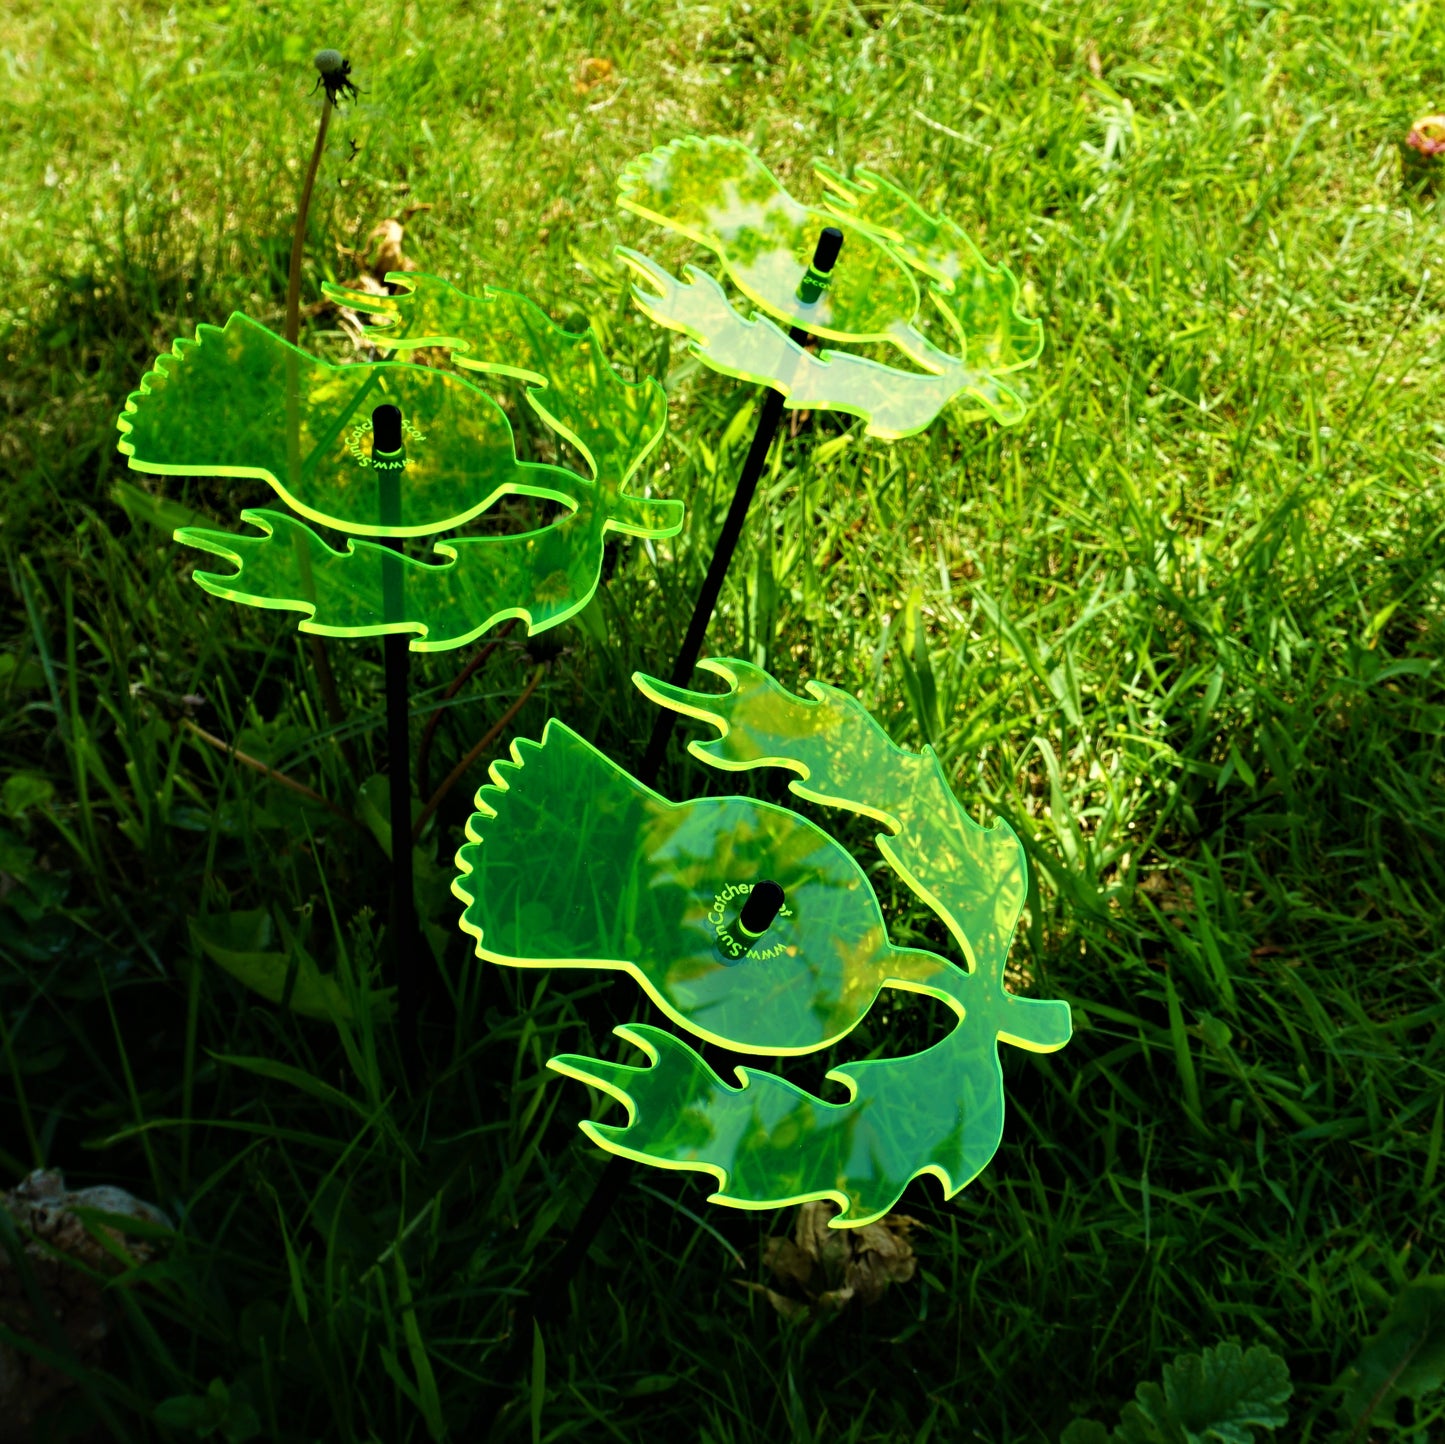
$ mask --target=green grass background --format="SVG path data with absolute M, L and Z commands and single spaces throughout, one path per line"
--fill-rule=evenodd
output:
M 773 3 L 81 4 L 11 0 L 0 19 L 3 648 L 0 658 L 0 1172 L 9 1183 L 41 1163 L 132 1188 L 182 1220 L 181 1238 L 120 1298 L 116 1349 L 69 1406 L 118 1440 L 198 1437 L 151 1421 L 156 1401 L 223 1383 L 275 1441 L 470 1438 L 533 1440 L 1053 1440 L 1077 1412 L 1107 1419 L 1175 1354 L 1230 1339 L 1281 1353 L 1296 1383 L 1286 1438 L 1323 1438 L 1336 1421 L 1329 1388 L 1407 1280 L 1442 1269 L 1443 891 L 1441 213 L 1430 195 L 1403 191 L 1396 147 L 1414 115 L 1445 106 L 1441 13 L 1427 2 Z M 200 692 L 209 728 L 352 811 L 358 780 L 383 767 L 380 644 L 329 644 L 350 721 L 328 729 L 294 619 L 206 598 L 168 529 L 192 512 L 227 526 L 254 494 L 126 472 L 113 419 L 158 350 L 238 308 L 279 330 L 294 204 L 316 121 L 311 52 L 343 49 L 364 93 L 334 121 L 308 238 L 303 304 L 380 219 L 423 201 L 405 241 L 418 265 L 462 285 L 522 288 L 567 325 L 595 324 L 620 366 L 664 380 L 674 405 L 653 482 L 689 507 L 683 535 L 654 549 L 629 542 L 589 615 L 527 648 L 514 638 L 444 711 L 432 771 L 450 769 L 546 658 L 547 677 L 515 725 L 532 737 L 550 713 L 635 762 L 652 710 L 625 680 L 634 666 L 666 674 L 750 433 L 756 394 L 701 368 L 633 309 L 611 247 L 624 241 L 674 263 L 685 250 L 614 206 L 615 173 L 630 155 L 687 132 L 741 137 L 805 197 L 811 157 L 876 168 L 945 210 L 1017 274 L 1047 337 L 1028 421 L 1011 431 L 948 419 L 894 446 L 824 417 L 777 444 L 708 646 L 858 692 L 903 745 L 933 744 L 974 816 L 1007 818 L 1026 841 L 1034 883 L 1015 955 L 1015 986 L 1072 1002 L 1076 1037 L 1052 1057 L 1002 1049 L 1010 1109 L 994 1163 L 949 1205 L 923 1180 L 900 1207 L 928 1224 L 917 1279 L 831 1321 L 789 1325 L 736 1279 L 764 1280 L 758 1244 L 792 1219 L 709 1208 L 705 1179 L 640 1169 L 590 1256 L 564 1324 L 513 1350 L 509 1311 L 562 1241 L 602 1163 L 575 1128 L 599 1101 L 542 1068 L 551 1053 L 612 1046 L 588 1035 L 599 1006 L 640 1016 L 629 984 L 580 974 L 503 976 L 449 950 L 457 1021 L 433 1040 L 434 1086 L 408 1097 L 390 1031 L 365 1006 L 344 1033 L 258 1001 L 197 951 L 187 919 L 270 907 L 273 949 L 294 935 L 355 991 L 384 951 L 385 863 L 370 835 L 195 741 L 172 698 Z M 933 925 L 853 827 L 827 816 L 870 866 L 899 943 L 930 939 Z M 912 1050 L 943 1022 L 909 997 L 853 1047 Z M 479 764 L 427 834 L 448 929 L 444 885 Z M 417 733 L 469 651 L 414 660 Z M 661 787 L 676 796 L 733 790 L 674 745 Z M 610 59 L 614 78 L 579 93 L 585 59 Z M 302 340 L 345 355 L 323 315 Z

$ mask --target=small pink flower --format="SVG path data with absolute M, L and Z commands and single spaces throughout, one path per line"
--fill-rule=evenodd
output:
M 1412 126 L 1405 143 L 1423 156 L 1429 158 L 1445 154 L 1445 115 L 1432 115 L 1417 120 Z

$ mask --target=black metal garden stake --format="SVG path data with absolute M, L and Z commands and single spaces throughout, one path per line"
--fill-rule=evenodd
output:
M 675 686 L 686 686 L 690 680 L 784 408 L 784 393 L 768 386 L 755 432 L 670 679 Z M 620 1155 L 611 1155 L 554 1268 L 530 1298 L 530 1314 L 545 1322 L 560 1317 L 568 1286 L 618 1198 L 633 1165 Z M 844 240 L 841 230 L 830 226 L 821 232 L 811 265 L 798 287 L 798 299 L 812 305 L 826 287 Z M 671 709 L 661 709 L 636 777 L 648 787 L 655 785 L 678 714 Z M 794 326 L 789 338 L 802 347 L 811 339 L 805 329 Z M 518 1336 L 531 1337 L 525 1316 Z M 759 896 L 759 904 L 772 898 L 767 890 Z
M 391 930 L 393 935 L 401 1049 L 408 1081 L 417 1082 L 421 1060 L 418 1031 L 422 989 L 422 956 L 415 913 L 410 774 L 409 705 L 410 637 L 403 632 L 383 636 L 391 850 Z M 406 466 L 400 408 L 384 403 L 372 411 L 372 463 L 378 477 L 379 519 L 388 526 L 401 524 L 401 488 Z M 401 536 L 384 538 L 398 559 L 383 570 L 383 607 L 388 620 L 404 618 L 404 573 L 399 561 L 404 546 Z
M 670 679 L 674 686 L 686 686 L 690 680 L 778 426 L 785 405 L 785 394 L 772 386 L 764 389 L 763 407 L 743 467 Z M 828 277 L 835 265 L 844 239 L 842 231 L 830 226 L 821 232 L 811 265 L 798 286 L 797 296 L 805 304 L 814 304 L 827 286 Z M 670 709 L 660 710 L 637 776 L 647 787 L 656 783 L 678 715 Z M 805 329 L 795 326 L 789 332 L 790 339 L 801 347 L 810 339 Z

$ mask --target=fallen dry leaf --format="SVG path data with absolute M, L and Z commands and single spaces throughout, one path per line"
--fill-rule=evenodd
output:
M 598 57 L 587 57 L 580 63 L 574 82 L 574 90 L 579 95 L 587 94 L 598 86 L 611 81 L 614 77 L 614 65 L 610 59 Z
M 169 1229 L 174 1226 L 161 1211 L 118 1188 L 105 1186 L 69 1192 L 59 1171 L 37 1170 L 10 1192 L 0 1196 L 0 1203 L 23 1240 L 24 1261 L 43 1300 L 81 1363 L 96 1363 L 115 1316 L 106 1294 L 108 1281 L 153 1257 L 155 1244 L 104 1225 L 88 1227 L 73 1210 L 92 1209 Z M 23 1351 L 0 1343 L 0 1444 L 24 1444 L 31 1438 L 34 1419 L 43 1408 L 75 1384 L 73 1379 Z M 0 1323 L 15 1333 L 44 1342 L 44 1330 L 33 1309 L 21 1274 L 9 1252 L 0 1246 Z
M 747 1288 L 764 1294 L 778 1313 L 791 1319 L 817 1312 L 840 1312 L 855 1295 L 864 1305 L 877 1302 L 891 1284 L 910 1281 L 916 1273 L 917 1260 L 909 1240 L 910 1233 L 923 1225 L 909 1216 L 892 1214 L 859 1228 L 830 1230 L 827 1222 L 840 1211 L 830 1200 L 801 1204 L 792 1237 L 776 1236 L 766 1240 L 763 1260 L 779 1284 L 793 1286 L 795 1293 L 783 1293 L 764 1284 L 744 1283 Z
M 338 252 L 360 266 L 363 274 L 378 283 L 383 283 L 387 273 L 394 271 L 412 271 L 417 269 L 415 262 L 405 255 L 403 246 L 406 224 L 414 214 L 434 208 L 430 203 L 416 203 L 404 210 L 400 217 L 388 217 L 375 224 L 368 234 L 365 246 L 359 250 L 338 246 Z
M 371 257 L 369 269 L 372 276 L 381 280 L 388 272 L 416 270 L 416 265 L 403 252 L 404 227 L 402 222 L 394 218 L 387 218 L 378 223 L 367 236 Z
M 357 350 L 368 354 L 368 359 L 375 360 L 379 353 L 372 344 L 358 313 L 350 307 L 327 301 L 318 306 L 317 310 L 331 309 L 335 311 L 338 326 L 347 336 Z M 380 296 L 390 294 L 388 287 L 369 274 L 362 273 L 345 284 L 352 290 Z
M 338 246 L 338 253 L 361 267 L 357 275 L 343 284 L 350 290 L 381 296 L 395 294 L 397 289 L 384 280 L 388 273 L 416 271 L 417 265 L 404 251 L 405 224 L 417 212 L 433 209 L 430 203 L 417 203 L 404 210 L 400 218 L 388 217 L 377 223 L 368 234 L 365 247 L 360 250 Z M 381 352 L 372 342 L 358 313 L 352 308 L 324 299 L 308 309 L 308 314 L 318 315 L 331 310 L 336 314 L 338 326 L 367 360 L 376 360 Z M 433 358 L 420 350 L 414 350 L 406 358 L 416 364 L 429 364 Z

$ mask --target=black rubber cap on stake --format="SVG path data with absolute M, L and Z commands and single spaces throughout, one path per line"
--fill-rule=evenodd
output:
M 815 269 L 825 274 L 831 272 L 839 255 L 844 238 L 843 231 L 830 225 L 821 232 L 816 248 L 812 264 Z
M 372 451 L 374 455 L 393 455 L 402 450 L 403 441 L 401 409 L 392 404 L 383 404 L 374 409 L 371 416 L 373 435 Z
M 738 920 L 740 930 L 753 938 L 760 937 L 772 924 L 784 904 L 785 896 L 782 888 L 776 881 L 764 880 L 755 884 L 743 905 Z

